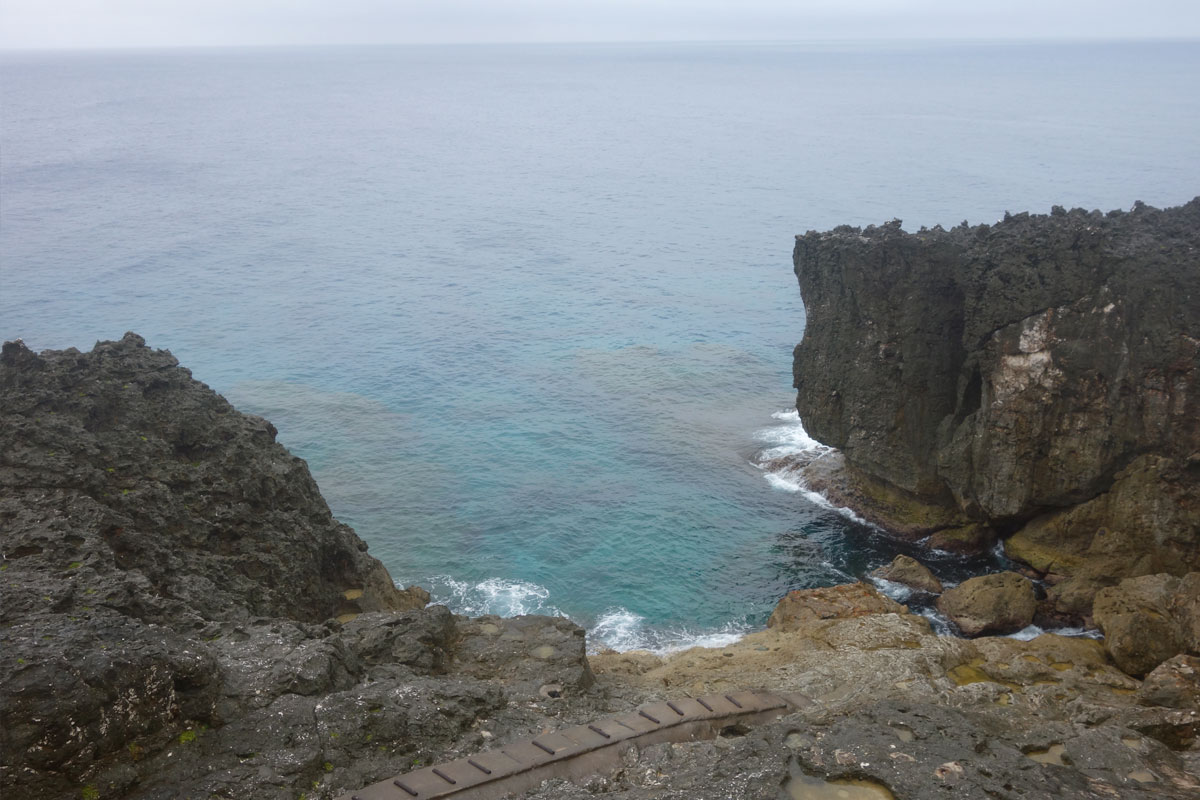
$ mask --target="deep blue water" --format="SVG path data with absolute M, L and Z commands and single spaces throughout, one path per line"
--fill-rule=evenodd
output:
M 794 233 L 903 218 L 908 228 L 994 221 L 1007 211 L 1179 204 L 1200 192 L 1200 44 L 1001 45 L 635 45 L 200 50 L 0 54 L 0 335 L 41 348 L 81 347 L 135 329 L 243 409 L 270 417 L 285 444 L 307 459 L 335 513 L 357 529 L 400 582 L 420 582 L 462 611 L 560 611 L 595 629 L 597 640 L 624 647 L 753 628 L 788 588 L 831 583 L 887 559 L 891 549 L 875 535 L 765 475 L 753 464 L 763 447 L 803 447 L 800 424 L 783 413 L 791 404 L 790 352 L 803 333 L 804 311 L 789 263 Z

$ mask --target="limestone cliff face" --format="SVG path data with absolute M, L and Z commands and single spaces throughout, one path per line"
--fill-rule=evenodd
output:
M 968 549 L 1013 532 L 1009 550 L 1045 573 L 1073 576 L 1058 592 L 1064 609 L 1086 612 L 1095 587 L 1131 575 L 1163 571 L 1179 574 L 1200 564 L 1200 197 L 1184 206 L 1161 211 L 1139 204 L 1127 214 L 1056 210 L 1047 216 L 1016 215 L 996 224 L 905 233 L 896 222 L 863 230 L 847 227 L 797 237 L 793 260 L 807 310 L 806 334 L 795 352 L 794 371 L 798 411 L 812 436 L 841 450 L 845 466 L 814 465 L 810 477 L 878 522 L 913 539 L 934 535 L 934 544 Z

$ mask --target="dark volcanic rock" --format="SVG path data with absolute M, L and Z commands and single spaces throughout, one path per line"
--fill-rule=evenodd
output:
M 1010 552 L 1040 570 L 1066 577 L 1054 596 L 1067 611 L 1086 615 L 1096 589 L 1129 576 L 1158 572 L 1182 574 L 1200 564 L 1200 198 L 1178 208 L 1161 211 L 1138 204 L 1130 213 L 1056 212 L 1047 216 L 1015 215 L 995 225 L 904 233 L 897 222 L 863 230 L 847 227 L 797 237 L 794 260 L 807 311 L 806 334 L 795 352 L 794 373 L 799 413 L 812 436 L 841 450 L 846 463 L 835 478 L 818 475 L 870 519 L 913 540 L 934 534 L 936 547 L 987 546 L 987 532 L 1011 533 Z
M 965 798 L 1147 798 L 1189 798 L 1198 786 L 1175 754 L 1159 743 L 1113 727 L 1082 732 L 1070 725 L 1050 723 L 1034 724 L 1029 718 L 888 701 L 797 733 L 796 750 L 801 773 L 829 779 L 866 779 L 889 788 L 899 800 L 917 800 L 942 795 Z
M 29 800 L 88 797 L 170 798 L 185 797 L 327 798 L 483 741 L 475 726 L 524 733 L 548 714 L 594 714 L 595 700 L 582 696 L 592 680 L 579 627 L 559 618 L 468 621 L 441 607 L 424 608 L 429 596 L 417 587 L 401 592 L 355 532 L 332 517 L 304 463 L 275 442 L 275 430 L 267 421 L 240 413 L 179 366 L 173 357 L 128 333 L 122 341 L 98 343 L 93 351 L 31 352 L 18 342 L 4 344 L 0 370 L 0 795 Z M 553 710 L 541 709 L 538 689 L 549 682 L 565 687 Z
M 26 591 L 16 594 L 1 612 L 5 620 L 51 608 L 56 613 L 70 613 L 84 606 L 109 608 L 139 619 L 181 625 L 184 621 L 277 616 L 317 623 L 340 614 L 423 605 L 396 590 L 385 570 L 350 528 L 334 520 L 304 462 L 275 442 L 276 431 L 268 421 L 236 412 L 225 400 L 192 378 L 168 352 L 149 349 L 140 337 L 128 333 L 122 341 L 99 343 L 91 353 L 68 351 L 35 355 L 16 342 L 5 343 L 0 368 L 0 487 L 0 508 L 9 581 L 19 576 Z

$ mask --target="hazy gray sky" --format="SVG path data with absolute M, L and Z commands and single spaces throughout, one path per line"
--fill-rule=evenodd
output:
M 1200 37 L 1200 0 L 866 0 L 0 0 L 0 48 L 342 43 L 739 40 L 798 40 L 828 38 L 1001 38 L 1058 37 L 1085 38 Z

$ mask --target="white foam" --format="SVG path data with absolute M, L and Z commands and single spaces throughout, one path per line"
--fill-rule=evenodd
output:
M 1010 634 L 1006 637 L 1022 641 L 1029 641 L 1046 632 L 1038 626 L 1031 624 L 1026 627 L 1014 633 Z
M 896 601 L 901 603 L 905 602 L 913 596 L 914 590 L 906 585 L 870 575 L 870 580 L 883 594 Z
M 610 609 L 601 615 L 588 633 L 589 650 L 594 652 L 608 648 L 621 652 L 632 650 L 645 650 L 661 656 L 695 647 L 720 648 L 736 642 L 752 629 L 748 626 L 735 623 L 727 623 L 717 630 L 695 630 L 685 626 L 658 628 L 647 626 L 644 617 L 622 607 Z
M 799 492 L 803 490 L 801 483 L 797 480 L 782 474 L 772 472 L 768 472 L 764 477 L 772 487 L 786 491 L 793 492 Z
M 843 583 L 854 583 L 858 581 L 858 578 L 845 571 L 838 568 L 835 565 L 828 561 L 822 561 L 821 566 L 833 574 L 839 577 Z
M 728 622 L 715 630 L 699 631 L 687 626 L 665 627 L 653 627 L 646 624 L 646 618 L 627 609 L 618 607 L 606 610 L 588 632 L 588 650 L 595 652 L 606 648 L 623 652 L 630 650 L 646 650 L 660 656 L 692 648 L 721 648 L 734 643 L 753 629 L 749 626 Z
M 589 643 L 591 648 L 601 649 L 606 647 L 619 651 L 638 649 L 641 642 L 644 617 L 623 608 L 618 608 L 607 611 L 601 615 L 589 632 Z
M 660 628 L 647 625 L 644 616 L 618 606 L 602 613 L 587 633 L 588 649 L 591 653 L 608 648 L 622 652 L 630 650 L 647 650 L 661 655 L 698 646 L 718 648 L 733 643 L 752 630 L 749 626 L 729 623 L 716 630 L 694 630 L 685 626 Z M 474 583 L 442 575 L 417 582 L 429 588 L 432 603 L 444 605 L 455 613 L 473 617 L 488 615 L 507 617 L 535 614 L 566 617 L 564 613 L 550 601 L 550 590 L 540 585 L 529 582 L 498 578 L 490 578 Z
M 934 633 L 941 636 L 958 636 L 957 631 L 947 617 L 939 612 L 934 608 L 926 608 L 917 612 L 922 616 L 926 617 L 930 623 Z
M 748 631 L 732 624 L 728 624 L 718 631 L 705 633 L 692 633 L 685 628 L 668 632 L 668 637 L 655 652 L 663 654 L 681 651 L 694 647 L 721 648 L 735 643 L 741 639 Z
M 786 456 L 797 456 L 808 454 L 814 457 L 832 449 L 812 438 L 805 429 L 796 410 L 776 412 L 770 415 L 783 423 L 756 431 L 754 435 L 755 439 L 775 446 L 760 452 L 757 458 L 760 462 Z
M 805 466 L 836 450 L 812 438 L 805 429 L 797 411 L 792 409 L 771 413 L 772 418 L 780 420 L 781 424 L 755 431 L 754 437 L 760 441 L 774 445 L 756 453 L 751 463 L 756 467 L 764 471 L 764 478 L 773 488 L 788 492 L 799 493 L 814 504 L 836 513 L 860 525 L 875 527 L 848 508 L 836 505 L 819 493 L 811 490 L 799 475 Z
M 437 576 L 428 580 L 432 602 L 445 605 L 456 613 L 472 616 L 493 615 L 508 617 L 530 614 L 540 614 L 552 616 L 567 616 L 548 601 L 550 593 L 545 587 L 529 582 L 499 578 L 489 578 L 476 583 L 456 580 L 448 576 Z
M 1103 639 L 1103 635 L 1099 630 L 1079 627 L 1066 627 L 1046 630 L 1031 624 L 1025 628 L 1007 637 L 1027 642 L 1044 633 L 1049 633 L 1065 637 Z

